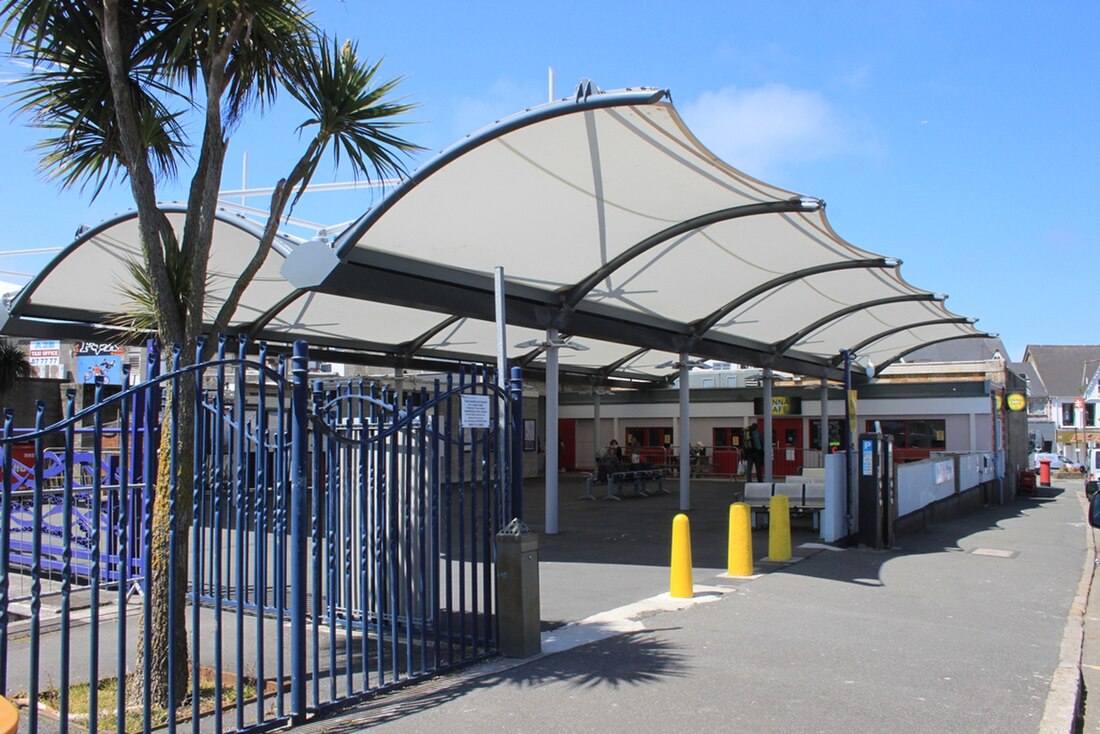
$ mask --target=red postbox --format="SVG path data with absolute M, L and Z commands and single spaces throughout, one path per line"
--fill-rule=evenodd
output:
M 1050 479 L 1051 459 L 1044 458 L 1039 460 L 1040 468 L 1039 476 L 1040 480 L 1040 485 L 1046 487 L 1050 487 Z

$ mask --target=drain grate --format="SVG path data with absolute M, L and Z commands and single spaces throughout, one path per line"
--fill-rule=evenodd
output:
M 1009 559 L 1014 558 L 1019 555 L 1018 551 L 984 548 L 976 548 L 970 552 L 975 555 Z

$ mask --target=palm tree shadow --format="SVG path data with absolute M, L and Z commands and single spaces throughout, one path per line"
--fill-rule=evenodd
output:
M 617 635 L 580 647 L 566 653 L 549 655 L 481 675 L 473 668 L 474 678 L 456 683 L 453 676 L 443 676 L 345 709 L 338 720 L 329 721 L 324 731 L 334 733 L 360 731 L 366 727 L 399 720 L 443 705 L 481 690 L 499 687 L 530 688 L 552 683 L 563 683 L 576 688 L 639 686 L 656 684 L 665 679 L 683 677 L 687 674 L 688 656 L 666 640 L 656 636 L 663 629 L 649 629 Z M 498 660 L 488 662 L 486 666 L 500 665 Z

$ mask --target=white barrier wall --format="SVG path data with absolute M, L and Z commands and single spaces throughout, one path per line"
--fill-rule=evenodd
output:
M 898 515 L 903 516 L 955 493 L 954 468 L 953 459 L 928 459 L 923 461 L 900 464 L 897 468 L 898 496 Z
M 903 516 L 951 495 L 971 489 L 1000 476 L 998 468 L 1000 458 L 990 452 L 960 454 L 935 454 L 924 461 L 899 464 L 897 468 L 898 496 L 898 515 Z M 958 462 L 956 477 L 956 458 Z

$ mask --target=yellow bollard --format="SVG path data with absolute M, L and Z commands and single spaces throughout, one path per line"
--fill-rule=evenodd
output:
M 693 598 L 693 582 L 689 517 L 682 513 L 675 516 L 673 521 L 670 584 L 670 596 L 676 598 Z
M 0 696 L 0 734 L 13 734 L 18 730 L 19 716 L 18 709 L 4 697 Z
M 731 576 L 751 576 L 753 571 L 751 525 L 749 504 L 744 503 L 735 503 L 730 505 L 729 514 L 728 565 L 727 573 Z
M 784 495 L 777 494 L 772 496 L 769 509 L 769 561 L 786 561 L 792 558 L 789 506 L 789 498 Z

